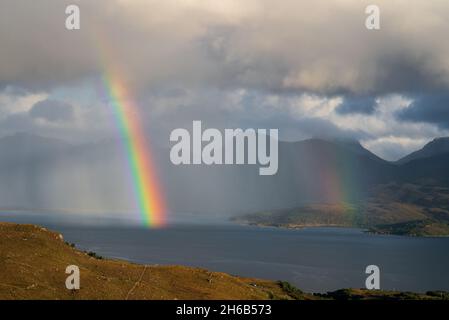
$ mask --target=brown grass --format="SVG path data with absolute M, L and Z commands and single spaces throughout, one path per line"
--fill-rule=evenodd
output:
M 224 273 L 212 272 L 203 269 L 177 266 L 144 266 L 116 260 L 99 260 L 71 247 L 64 242 L 61 235 L 38 226 L 0 223 L 0 299 L 164 299 L 291 299 L 288 293 L 284 292 L 277 282 L 236 277 Z M 81 276 L 81 290 L 72 291 L 65 289 L 65 268 L 69 265 L 79 265 Z

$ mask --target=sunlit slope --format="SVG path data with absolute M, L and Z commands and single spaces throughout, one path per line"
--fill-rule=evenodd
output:
M 361 201 L 328 203 L 319 203 L 296 207 L 274 210 L 268 210 L 234 217 L 233 219 L 238 222 L 266 226 L 274 226 L 294 228 L 324 226 L 334 226 L 367 228 L 376 233 L 388 233 L 402 235 L 425 236 L 449 236 L 449 187 L 422 186 L 413 184 L 400 184 L 392 183 L 377 186 L 370 191 L 370 196 Z
M 223 273 L 211 272 L 201 269 L 178 266 L 147 266 L 132 264 L 127 262 L 98 259 L 75 249 L 64 242 L 61 235 L 37 226 L 0 223 L 0 299 L 189 299 L 290 299 L 291 297 L 282 290 L 277 282 L 239 278 Z M 81 289 L 75 292 L 65 289 L 65 270 L 68 265 L 78 265 L 81 273 Z
M 148 266 L 133 264 L 123 261 L 99 259 L 99 258 L 77 250 L 64 242 L 61 235 L 33 225 L 20 225 L 0 222 L 0 300 L 7 299 L 188 299 L 292 299 L 307 300 L 311 299 L 360 300 L 367 299 L 386 300 L 433 299 L 449 299 L 449 293 L 439 291 L 422 294 L 376 290 L 344 289 L 322 294 L 305 293 L 286 282 L 277 282 L 237 277 L 222 273 L 196 268 L 177 266 Z M 81 273 L 81 290 L 71 291 L 65 288 L 65 268 L 72 264 L 79 266 Z

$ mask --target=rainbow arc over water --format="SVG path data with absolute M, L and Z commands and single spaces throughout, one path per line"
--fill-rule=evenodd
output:
M 103 79 L 104 85 L 107 90 L 108 102 L 115 119 L 125 151 L 128 165 L 131 175 L 132 184 L 137 206 L 144 224 L 149 227 L 160 227 L 166 225 L 167 221 L 167 210 L 160 182 L 158 178 L 155 166 L 153 162 L 151 149 L 140 118 L 139 109 L 134 100 L 129 87 L 126 83 L 124 73 L 120 71 L 107 53 L 111 51 L 106 47 L 104 42 L 98 43 L 98 36 L 96 42 L 102 54 L 102 60 L 107 62 L 104 66 Z

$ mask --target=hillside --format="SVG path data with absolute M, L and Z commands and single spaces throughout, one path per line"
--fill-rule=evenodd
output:
M 276 282 L 235 277 L 224 273 L 212 272 L 202 269 L 177 266 L 144 266 L 121 261 L 99 259 L 77 250 L 64 242 L 61 235 L 37 226 L 0 223 L 0 299 L 139 299 L 292 299 Z M 79 266 L 81 274 L 81 290 L 71 292 L 65 288 L 65 267 L 73 264 Z
M 323 181 L 324 185 L 316 190 L 324 195 L 299 205 L 285 205 L 275 209 L 268 208 L 251 213 L 233 217 L 233 221 L 257 225 L 297 228 L 312 226 L 334 226 L 366 228 L 377 233 L 388 233 L 402 235 L 425 236 L 449 236 L 449 138 L 438 138 L 428 143 L 421 149 L 395 163 L 389 163 L 375 156 L 355 143 L 328 142 L 314 139 L 298 142 L 295 150 L 296 154 L 293 158 L 300 159 L 301 170 L 306 170 L 310 176 L 315 177 L 315 181 L 305 186 L 302 185 L 294 190 L 308 192 L 316 188 L 317 182 Z M 338 196 L 333 198 L 325 196 L 333 193 Z M 311 159 L 307 163 L 307 156 Z
M 233 220 L 237 222 L 263 226 L 272 226 L 294 228 L 325 226 L 354 227 L 365 228 L 377 233 L 386 233 L 402 235 L 427 236 L 449 236 L 449 188 L 444 187 L 424 186 L 409 184 L 390 183 L 377 186 L 371 189 L 368 197 L 361 201 L 332 203 L 319 203 L 283 209 L 258 212 L 234 217 Z
M 344 289 L 322 294 L 305 293 L 284 281 L 271 281 L 239 277 L 203 269 L 179 266 L 138 265 L 118 260 L 108 260 L 91 253 L 81 252 L 65 242 L 62 235 L 34 225 L 22 225 L 0 222 L 0 300 L 19 299 L 130 299 L 134 300 L 155 299 L 246 299 L 261 300 L 272 299 L 295 300 L 354 300 L 362 300 L 366 299 L 387 300 L 430 299 L 434 300 L 449 299 L 449 292 L 429 292 L 422 294 L 415 293 L 357 289 Z M 74 264 L 80 268 L 81 278 L 81 290 L 70 291 L 65 288 L 65 267 Z
M 398 164 L 404 164 L 413 160 L 426 158 L 445 153 L 449 153 L 449 137 L 443 137 L 441 138 L 436 138 L 427 144 L 422 148 L 404 157 L 397 161 Z

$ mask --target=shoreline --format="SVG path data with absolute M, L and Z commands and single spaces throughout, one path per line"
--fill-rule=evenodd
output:
M 229 297 L 233 299 L 245 299 L 250 296 L 254 299 L 281 299 L 318 300 L 358 300 L 371 299 L 382 300 L 449 299 L 449 293 L 444 291 L 432 291 L 420 292 L 355 289 L 342 289 L 320 293 L 312 292 L 305 292 L 285 281 L 263 280 L 231 275 L 226 273 L 212 271 L 202 268 L 171 265 L 144 264 L 112 258 L 104 258 L 93 252 L 80 251 L 71 244 L 64 241 L 62 234 L 39 226 L 27 224 L 4 223 L 0 222 L 0 234 L 6 241 L 0 243 L 0 252 L 7 253 L 8 246 L 16 246 L 16 255 L 14 265 L 18 264 L 31 266 L 37 264 L 44 272 L 42 276 L 47 277 L 49 273 L 46 264 L 47 259 L 53 261 L 69 256 L 69 260 L 77 259 L 84 269 L 92 273 L 97 279 L 115 279 L 115 273 L 131 272 L 136 276 L 138 270 L 143 267 L 151 269 L 151 274 L 160 274 L 159 281 L 155 283 L 152 277 L 141 280 L 150 291 L 153 285 L 163 286 L 165 277 L 170 278 L 174 277 L 178 279 L 175 287 L 186 288 L 190 292 L 199 285 L 200 291 L 209 290 L 208 297 L 194 296 L 193 299 L 214 299 L 234 293 L 220 290 L 231 284 L 240 290 L 238 295 Z M 93 289 L 85 291 L 79 298 L 109 299 L 112 293 L 103 291 L 111 284 L 102 281 Z M 12 273 L 14 269 L 2 268 L 0 272 L 0 284 L 10 281 L 18 275 Z M 21 276 L 32 282 L 31 286 L 39 287 L 39 280 L 32 272 Z M 176 288 L 172 289 L 173 284 L 170 280 L 170 287 L 163 289 L 171 292 L 172 297 L 176 298 Z M 129 282 L 119 282 L 116 291 L 122 292 L 121 286 L 129 287 Z M 222 282 L 218 288 L 210 288 L 215 278 Z M 8 293 L 4 286 L 0 286 L 0 299 Z M 42 261 L 35 261 L 28 252 L 30 249 Z M 150 297 L 148 291 L 139 292 L 140 288 L 136 294 L 142 294 L 143 299 Z M 66 293 L 58 291 L 58 299 L 64 299 Z M 167 300 L 171 297 L 163 294 L 159 297 Z M 108 272 L 95 273 L 104 268 L 107 268 Z M 24 279 L 18 276 L 17 280 L 23 283 Z M 42 246 L 42 241 L 46 241 L 46 245 Z M 28 292 L 35 294 L 41 294 L 37 292 Z M 186 279 L 192 282 L 185 283 Z M 45 290 L 42 295 L 48 294 Z M 152 299 L 158 299 L 154 295 Z M 8 257 L 2 260 L 7 261 Z M 65 276 L 61 274 L 61 279 Z M 98 289 L 102 293 L 97 293 Z
M 330 224 L 316 224 L 298 225 L 294 224 L 290 225 L 279 224 L 261 223 L 255 223 L 246 221 L 230 220 L 238 225 L 247 226 L 252 226 L 261 228 L 263 227 L 280 228 L 290 230 L 297 230 L 317 228 L 339 228 L 356 229 L 363 230 L 364 233 L 376 235 L 386 235 L 403 237 L 420 238 L 449 238 L 449 235 L 444 234 L 438 235 L 440 234 L 431 235 L 433 234 L 415 234 L 399 233 L 375 230 L 376 227 L 363 227 L 346 225 Z

